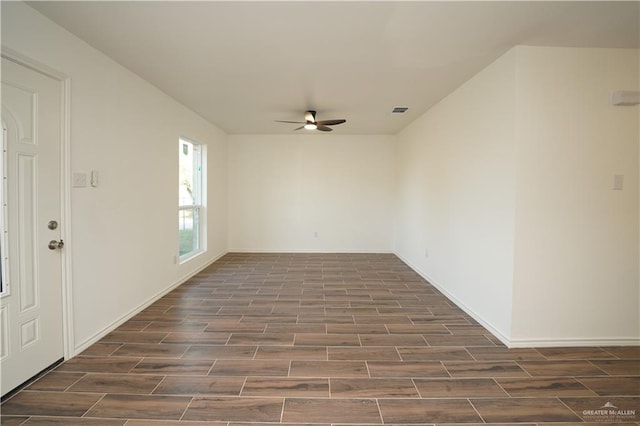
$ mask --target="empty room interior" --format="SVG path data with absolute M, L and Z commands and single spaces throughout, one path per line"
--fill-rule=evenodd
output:
M 532 424 L 619 423 L 640 424 L 640 3 L 635 1 L 501 2 L 470 1 L 2 1 L 1 5 L 3 157 L 0 196 L 0 329 L 1 425 L 216 425 Z

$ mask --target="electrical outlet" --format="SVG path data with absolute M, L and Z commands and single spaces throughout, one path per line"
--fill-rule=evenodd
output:
M 318 236 L 319 236 L 317 231 L 315 232 L 314 233 L 314 238 L 318 238 Z
M 429 250 L 427 249 L 425 249 L 425 254 L 424 252 L 425 258 L 427 258 L 429 257 Z

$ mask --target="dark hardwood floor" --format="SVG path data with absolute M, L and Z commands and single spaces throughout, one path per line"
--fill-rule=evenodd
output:
M 2 425 L 66 425 L 127 426 L 296 424 L 301 425 L 451 424 L 458 423 L 640 423 L 640 347 L 612 347 L 509 349 L 392 254 L 228 254 L 192 279 L 165 296 L 76 357 L 65 362 L 2 404 Z

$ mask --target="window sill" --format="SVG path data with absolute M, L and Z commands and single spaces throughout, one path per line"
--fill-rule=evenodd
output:
M 179 257 L 179 265 L 182 265 L 198 257 L 206 252 L 205 250 L 200 249 L 200 250 L 183 255 Z

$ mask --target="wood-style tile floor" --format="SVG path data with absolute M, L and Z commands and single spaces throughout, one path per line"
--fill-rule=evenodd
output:
M 508 349 L 392 254 L 229 254 L 164 297 L 75 358 L 64 363 L 2 404 L 2 424 L 11 425 L 229 425 L 293 424 L 342 425 L 477 423 L 538 423 L 619 422 L 636 423 L 640 421 L 640 347 Z

